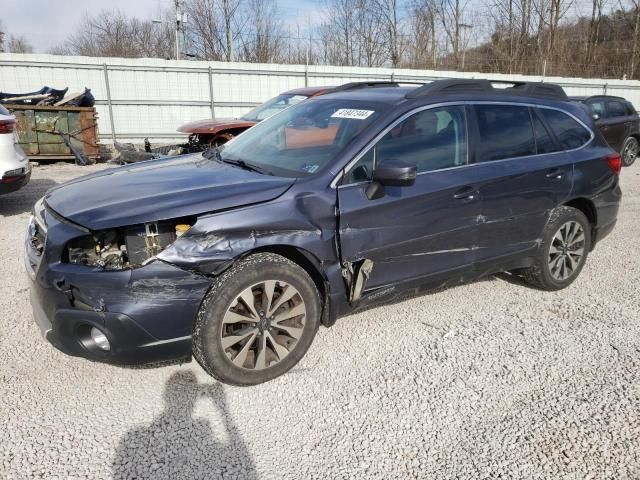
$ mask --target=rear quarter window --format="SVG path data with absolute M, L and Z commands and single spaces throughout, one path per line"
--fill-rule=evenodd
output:
M 591 134 L 587 129 L 574 119 L 567 114 L 561 111 L 544 108 L 537 109 L 555 136 L 562 150 L 570 150 L 582 147 L 591 139 Z

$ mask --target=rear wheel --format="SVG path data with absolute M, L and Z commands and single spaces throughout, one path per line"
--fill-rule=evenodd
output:
M 590 247 L 590 225 L 585 215 L 580 211 L 572 207 L 562 206 L 553 210 L 543 232 L 541 244 L 536 255 L 534 264 L 523 272 L 525 280 L 534 285 L 545 290 L 558 290 L 566 287 L 576 279 L 585 264 Z
M 623 166 L 628 166 L 632 165 L 635 161 L 637 157 L 640 152 L 640 144 L 635 137 L 628 137 L 623 145 L 622 154 Z
M 269 253 L 259 253 L 239 262 L 218 278 L 207 295 L 198 314 L 193 335 L 193 352 L 196 359 L 209 374 L 226 383 L 237 385 L 255 385 L 272 379 L 291 369 L 305 354 L 312 342 L 320 322 L 321 303 L 315 284 L 304 269 L 284 257 Z

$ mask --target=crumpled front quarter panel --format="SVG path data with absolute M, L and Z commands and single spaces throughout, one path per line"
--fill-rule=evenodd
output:
M 291 246 L 310 252 L 325 268 L 338 265 L 336 242 L 335 194 L 328 191 L 323 194 L 293 189 L 277 199 L 263 204 L 254 205 L 200 217 L 190 231 L 160 254 L 159 258 L 171 264 L 209 274 L 218 274 L 229 266 L 234 260 L 251 251 L 262 248 L 277 246 Z

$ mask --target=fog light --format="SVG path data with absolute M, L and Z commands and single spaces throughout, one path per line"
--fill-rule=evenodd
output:
M 90 331 L 91 338 L 97 346 L 101 349 L 105 351 L 110 351 L 110 344 L 105 334 L 96 327 L 92 327 Z

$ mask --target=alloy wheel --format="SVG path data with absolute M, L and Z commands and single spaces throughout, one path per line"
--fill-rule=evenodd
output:
M 280 362 L 293 351 L 303 333 L 306 320 L 306 307 L 303 299 L 297 289 L 287 282 L 275 280 L 266 280 L 243 290 L 234 300 L 228 308 L 223 319 L 220 340 L 223 351 L 235 366 L 251 370 L 258 370 L 271 367 Z
M 560 227 L 552 239 L 549 251 L 548 260 L 548 264 L 550 272 L 553 278 L 558 281 L 564 281 L 570 278 L 574 274 L 581 264 L 585 251 L 585 233 L 581 224 L 575 221 L 568 221 Z
M 631 138 L 627 143 L 623 152 L 623 159 L 625 165 L 631 165 L 635 160 L 640 152 L 640 145 L 637 140 Z

